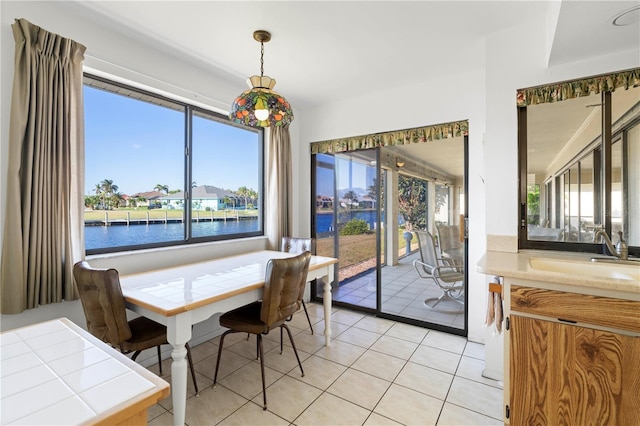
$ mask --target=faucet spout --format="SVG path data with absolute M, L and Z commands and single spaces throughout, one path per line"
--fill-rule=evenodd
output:
M 628 245 L 624 240 L 622 235 L 622 231 L 618 231 L 619 236 L 619 240 L 618 245 L 614 246 L 611 240 L 608 236 L 605 230 L 601 229 L 595 233 L 594 237 L 594 241 L 597 241 L 599 235 L 601 236 L 611 254 L 625 261 L 628 257 Z

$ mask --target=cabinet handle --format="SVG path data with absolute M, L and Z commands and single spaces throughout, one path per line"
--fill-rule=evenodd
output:
M 510 330 L 510 319 L 511 318 L 507 317 L 505 319 L 505 328 L 507 331 Z
M 559 318 L 558 317 L 558 321 L 572 324 L 576 324 L 578 322 L 576 321 L 570 320 Z

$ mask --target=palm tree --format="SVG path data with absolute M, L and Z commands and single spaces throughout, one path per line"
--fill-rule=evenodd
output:
M 102 185 L 99 183 L 97 184 L 95 184 L 94 192 L 98 198 L 99 203 L 101 204 L 103 209 L 105 208 L 104 204 L 103 193 Z
M 154 190 L 161 192 L 163 192 L 166 194 L 170 193 L 169 192 L 169 187 L 168 185 L 158 184 L 154 187 Z
M 244 198 L 245 204 L 244 202 L 245 210 L 247 207 L 247 199 L 248 199 L 250 195 L 249 196 L 250 189 L 249 189 L 245 186 L 243 186 L 239 188 L 238 189 L 236 192 L 238 195 Z
M 351 209 L 353 205 L 358 203 L 358 197 L 356 193 L 352 190 L 350 190 L 345 193 L 343 197 L 349 201 L 347 204 L 348 209 Z
M 113 183 L 113 180 L 105 179 L 100 183 L 102 189 L 106 196 L 104 199 L 106 203 L 107 200 L 110 208 L 111 206 L 111 200 L 112 194 L 118 191 L 118 186 Z

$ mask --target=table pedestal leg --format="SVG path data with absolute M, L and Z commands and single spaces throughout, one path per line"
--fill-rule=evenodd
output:
M 187 391 L 187 370 L 188 364 L 186 358 L 186 349 L 183 343 L 181 346 L 173 347 L 172 356 L 173 361 L 171 365 L 171 391 L 173 407 L 174 425 L 177 426 L 182 426 L 185 424 Z

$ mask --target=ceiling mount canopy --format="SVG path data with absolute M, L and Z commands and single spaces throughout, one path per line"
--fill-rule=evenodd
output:
M 264 43 L 270 42 L 271 36 L 269 32 L 262 30 L 258 30 L 253 32 L 253 38 L 260 43 L 261 47 L 260 68 L 260 76 L 254 75 L 247 79 L 250 89 L 245 91 L 236 98 L 232 104 L 229 116 L 230 120 L 237 123 L 253 127 L 286 126 L 290 124 L 294 119 L 292 108 L 285 98 L 273 90 L 276 80 L 264 75 Z

